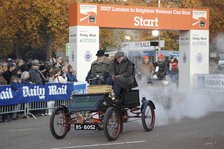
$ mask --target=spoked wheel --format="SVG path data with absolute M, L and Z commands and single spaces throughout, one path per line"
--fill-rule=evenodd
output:
M 145 103 L 145 105 L 143 105 L 142 114 L 142 124 L 145 131 L 151 131 L 154 127 L 155 119 L 155 115 L 154 106 L 150 103 Z
M 67 110 L 63 107 L 57 107 L 59 108 L 55 109 L 50 118 L 50 130 L 52 135 L 57 139 L 63 139 L 66 135 L 69 130 L 70 130 L 70 126 L 69 122 L 70 118 L 70 115 L 67 115 Z
M 104 117 L 104 133 L 106 137 L 109 141 L 113 141 L 117 139 L 120 133 L 121 127 L 121 117 L 120 113 L 117 108 L 113 107 L 109 107 L 106 111 Z

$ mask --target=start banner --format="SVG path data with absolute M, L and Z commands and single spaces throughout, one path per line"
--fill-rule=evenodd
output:
M 197 9 L 175 8 L 160 8 L 152 7 L 130 6 L 119 5 L 99 4 L 92 4 L 76 3 L 70 6 L 70 26 L 94 26 L 114 28 L 123 28 L 146 29 L 158 29 L 181 30 L 209 30 L 209 9 Z
M 59 100 L 63 100 L 70 99 L 70 94 L 71 96 L 72 91 L 74 91 L 74 84 L 72 83 L 60 84 L 62 83 L 50 83 L 52 84 L 39 85 L 35 84 L 25 85 L 19 85 L 17 86 L 17 90 L 13 89 L 10 85 L 6 86 L 0 86 L 0 106 L 18 104 L 22 103 L 37 102 L 42 101 Z

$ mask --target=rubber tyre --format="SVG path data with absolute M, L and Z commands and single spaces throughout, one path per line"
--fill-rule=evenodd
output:
M 142 114 L 142 124 L 145 131 L 150 131 L 154 128 L 155 120 L 155 113 L 153 105 L 150 103 L 145 103 L 144 107 L 143 105 Z M 149 117 L 149 121 L 147 120 Z M 147 115 L 150 114 L 149 116 Z
M 50 129 L 51 133 L 53 136 L 54 137 L 57 139 L 62 139 L 67 135 L 67 131 L 68 133 L 70 129 L 70 124 L 65 125 L 64 123 L 68 123 L 70 116 L 67 115 L 66 117 L 67 110 L 63 107 L 58 107 L 58 108 L 54 110 L 50 118 Z M 55 125 L 55 120 L 58 116 L 60 119 L 59 115 L 61 114 L 62 116 L 61 120 L 62 124 L 61 125 L 62 133 L 59 134 L 56 130 L 56 127 L 60 127 L 56 123 Z
M 103 123 L 104 125 L 104 132 L 105 136 L 109 141 L 113 141 L 117 139 L 120 133 L 121 129 L 121 117 L 120 113 L 118 109 L 114 107 L 109 107 L 106 111 L 104 117 Z M 112 126 L 113 125 L 115 126 Z

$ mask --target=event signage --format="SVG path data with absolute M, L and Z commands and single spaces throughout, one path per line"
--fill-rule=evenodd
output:
M 77 72 L 77 80 L 81 81 L 85 81 L 85 79 L 90 69 L 91 65 L 91 63 L 95 60 L 97 59 L 96 54 L 99 49 L 99 27 L 95 26 L 73 26 L 69 28 L 70 32 L 70 33 L 74 34 L 76 31 L 76 35 L 77 35 L 75 38 L 70 36 L 69 42 L 70 41 L 71 41 L 70 48 L 71 54 L 69 57 L 69 62 Z M 85 12 L 84 10 L 83 14 Z
M 0 86 L 0 106 L 17 104 L 24 103 L 35 102 L 42 101 L 59 100 L 63 100 L 70 99 L 71 92 L 74 90 L 74 86 L 73 83 L 68 83 L 64 84 L 58 83 L 54 83 L 50 84 L 40 85 L 35 84 L 27 85 L 18 85 L 18 89 L 16 90 L 12 88 L 10 87 L 12 86 Z
M 198 75 L 194 75 L 194 86 L 198 88 L 199 89 L 205 90 L 210 92 L 223 93 L 224 93 L 224 75 L 213 75 L 215 74 L 210 75 L 200 74 L 196 74 Z
M 91 67 L 91 63 L 96 59 L 95 53 L 99 48 L 99 28 L 112 28 L 135 29 L 160 30 L 179 30 L 179 48 L 181 60 L 179 62 L 178 66 L 180 71 L 179 72 L 179 88 L 187 88 L 192 87 L 193 79 L 193 75 L 196 74 L 208 73 L 209 63 L 209 9 L 187 8 L 171 8 L 135 6 L 103 4 L 85 3 L 75 3 L 70 5 L 69 12 L 69 28 L 70 32 L 69 41 L 74 42 L 74 32 L 77 36 L 75 44 L 71 44 L 71 48 L 75 53 L 75 61 L 69 57 L 69 61 L 73 67 L 74 65 L 77 72 L 77 77 L 79 81 L 84 81 Z M 133 51 L 132 46 L 126 42 L 125 51 Z M 148 43 L 139 43 L 140 47 L 135 50 L 139 50 L 148 46 Z M 93 56 L 91 60 L 88 58 L 91 58 L 87 50 Z M 156 49 L 156 45 L 154 45 L 154 49 Z M 152 50 L 149 47 L 148 50 Z
M 193 29 L 202 30 L 208 30 L 209 26 L 209 13 L 208 9 L 197 9 L 175 8 L 160 8 L 152 7 L 130 6 L 115 5 L 103 4 L 90 4 L 76 3 L 70 6 L 70 26 L 97 26 L 101 27 L 122 28 L 130 28 L 153 29 L 162 29 L 189 30 Z M 102 18 L 110 18 L 106 20 Z M 76 13 L 73 11 L 77 10 Z

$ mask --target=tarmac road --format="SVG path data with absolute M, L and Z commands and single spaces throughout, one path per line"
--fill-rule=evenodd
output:
M 49 126 L 49 116 L 39 117 L 36 119 L 22 119 L 9 122 L 5 123 L 0 123 L 0 148 L 3 149 L 71 149 L 75 148 L 100 149 L 135 149 L 139 148 L 144 149 L 224 149 L 224 112 L 214 112 L 202 118 L 198 119 L 184 119 L 179 122 L 170 122 L 169 124 L 162 126 L 155 126 L 152 132 L 144 132 L 140 121 L 136 121 L 130 122 L 124 125 L 124 132 L 119 136 L 118 140 L 111 142 L 107 141 L 104 135 L 103 131 L 79 131 L 71 130 L 64 139 L 60 140 L 54 139 L 50 133 Z

